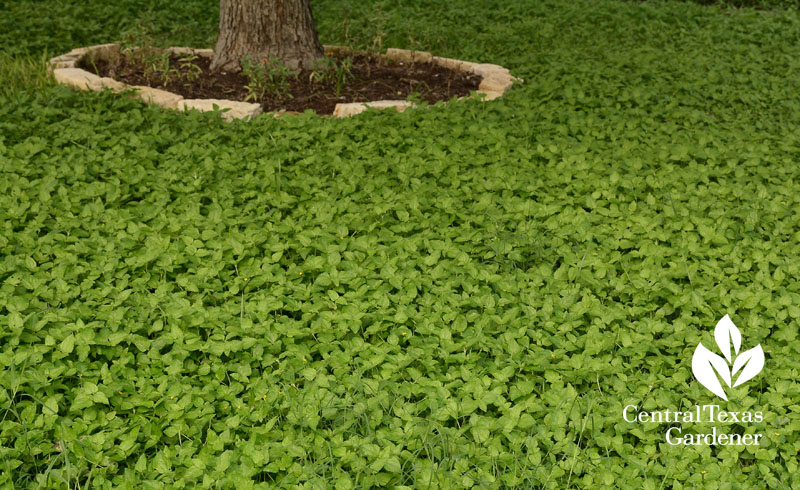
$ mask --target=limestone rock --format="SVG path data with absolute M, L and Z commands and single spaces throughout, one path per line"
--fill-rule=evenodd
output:
M 418 51 L 390 48 L 386 52 L 386 57 L 387 59 L 399 62 L 416 63 L 428 63 L 433 61 L 433 57 L 431 53 L 422 51 Z
M 100 77 L 78 68 L 57 68 L 53 70 L 54 79 L 59 83 L 65 84 L 84 90 L 92 88 L 92 85 L 100 83 Z
M 258 104 L 218 99 L 183 99 L 178 105 L 178 109 L 184 111 L 194 109 L 205 112 L 214 110 L 215 105 L 221 110 L 229 109 L 221 114 L 228 121 L 235 119 L 251 119 L 262 113 L 262 107 Z
M 48 66 L 48 70 L 52 72 L 54 69 L 65 68 L 76 68 L 79 57 L 66 54 L 64 55 L 58 56 L 50 59 L 47 64 Z
M 195 55 L 200 57 L 209 58 L 213 57 L 213 49 L 198 49 L 187 47 L 171 47 L 167 50 L 174 54 L 179 56 L 188 55 Z
M 497 92 L 503 93 L 514 85 L 510 75 L 503 75 L 491 74 L 493 75 L 480 81 L 479 90 Z
M 462 71 L 466 71 L 466 67 L 472 63 L 450 58 L 437 57 L 433 57 L 433 62 L 445 68 L 453 70 Z
M 479 94 L 483 94 L 486 96 L 482 99 L 485 101 L 489 101 L 494 100 L 502 96 L 503 92 L 499 91 L 483 90 L 478 90 L 477 93 Z
M 360 113 L 366 111 L 369 107 L 377 109 L 395 108 L 398 112 L 402 112 L 406 109 L 414 106 L 413 102 L 397 100 L 380 100 L 382 101 L 350 103 L 340 103 L 336 105 L 333 115 L 340 118 L 349 117 Z
M 504 76 L 510 76 L 509 70 L 499 65 L 489 64 L 469 63 L 469 66 L 465 70 L 486 78 Z
M 104 44 L 96 45 L 80 48 L 73 49 L 69 54 L 79 56 L 77 57 L 82 57 L 89 53 L 91 53 L 97 56 L 102 56 L 107 54 L 111 54 L 119 51 L 119 44 L 115 43 L 108 43 Z
M 136 91 L 137 97 L 148 103 L 156 104 L 166 108 L 177 109 L 179 103 L 183 100 L 182 96 L 163 90 L 145 86 L 132 86 Z
M 108 77 L 103 77 L 96 81 L 92 81 L 89 86 L 93 90 L 99 91 L 105 88 L 108 88 L 115 92 L 118 92 L 129 88 L 129 86 L 123 83 Z

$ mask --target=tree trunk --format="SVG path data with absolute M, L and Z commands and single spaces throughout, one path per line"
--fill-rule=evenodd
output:
M 314 61 L 324 56 L 323 49 L 319 41 L 313 18 L 309 0 L 220 0 L 220 16 L 219 33 L 210 69 L 216 71 L 237 72 L 241 69 L 240 62 L 242 58 L 250 57 L 255 61 L 261 61 L 275 57 L 279 58 L 285 65 L 293 69 L 302 68 L 311 68 Z

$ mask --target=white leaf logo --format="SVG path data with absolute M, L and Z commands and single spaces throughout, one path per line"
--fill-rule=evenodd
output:
M 716 342 L 728 363 L 731 363 L 731 342 L 733 345 L 737 355 L 741 344 L 741 335 L 739 330 L 731 320 L 727 314 L 717 323 L 714 334 Z
M 693 356 L 692 363 L 692 369 L 695 376 L 699 382 L 713 393 L 727 401 L 726 394 L 715 373 L 719 374 L 723 380 L 730 386 L 730 372 L 725 359 L 712 352 L 706 348 L 700 343 L 697 347 Z
M 724 358 L 712 352 L 700 343 L 695 350 L 692 360 L 692 371 L 697 380 L 714 394 L 727 401 L 725 389 L 720 379 L 729 387 L 736 387 L 753 378 L 764 368 L 764 354 L 760 345 L 739 354 L 741 343 L 741 333 L 727 314 L 717 323 L 714 334 L 715 340 Z M 733 385 L 733 377 L 741 371 L 741 372 Z
M 740 368 L 744 367 L 744 368 L 732 387 L 736 387 L 751 379 L 759 373 L 763 369 L 764 363 L 764 354 L 760 344 L 754 348 L 747 351 L 738 356 L 733 365 L 732 376 L 736 375 Z

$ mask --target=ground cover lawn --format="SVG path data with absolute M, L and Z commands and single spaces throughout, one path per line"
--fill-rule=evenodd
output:
M 800 18 L 796 11 L 723 9 L 682 3 L 433 1 L 313 2 L 323 42 L 433 50 L 434 54 L 506 66 L 526 82 L 491 104 L 470 101 L 398 114 L 373 112 L 343 121 L 309 115 L 226 124 L 213 114 L 176 114 L 109 94 L 85 94 L 54 86 L 42 74 L 42 59 L 85 45 L 114 41 L 142 26 L 162 45 L 213 46 L 217 2 L 195 0 L 171 3 L 46 1 L 3 3 L 0 14 L 0 268 L 0 488 L 725 488 L 798 488 L 800 386 L 797 382 L 800 254 Z M 767 358 L 762 372 L 721 399 L 694 380 L 691 358 L 699 342 L 718 353 L 713 327 L 727 313 L 742 333 L 741 351 L 761 345 Z M 760 413 L 762 420 L 684 423 L 628 422 L 625 410 L 688 412 L 710 405 L 731 413 Z M 760 434 L 760 445 L 671 445 L 664 434 L 673 426 L 686 434 Z

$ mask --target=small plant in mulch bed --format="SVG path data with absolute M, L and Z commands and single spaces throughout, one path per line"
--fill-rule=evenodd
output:
M 89 58 L 83 62 L 84 68 L 89 68 L 96 73 L 123 80 L 137 74 L 139 79 L 135 80 L 136 84 L 174 90 L 176 83 L 181 84 L 185 87 L 197 81 L 203 73 L 203 69 L 198 65 L 198 56 L 190 54 L 175 55 L 166 50 L 154 46 L 152 38 L 145 33 L 133 33 L 127 35 L 121 43 L 119 52 L 107 59 Z
M 430 63 L 405 63 L 388 60 L 375 53 L 352 53 L 340 56 L 330 51 L 309 70 L 290 70 L 276 58 L 264 60 L 244 59 L 241 73 L 211 72 L 209 58 L 192 54 L 177 54 L 153 46 L 147 37 L 132 36 L 122 44 L 118 55 L 109 59 L 84 60 L 81 67 L 102 76 L 107 76 L 131 85 L 144 85 L 167 90 L 187 98 L 220 99 L 255 102 L 261 104 L 265 112 L 281 110 L 302 112 L 310 108 L 320 114 L 332 114 L 337 103 L 385 100 L 411 100 L 418 103 L 430 103 L 468 95 L 479 87 L 480 76 L 455 71 Z
M 179 74 L 188 82 L 193 82 L 197 80 L 202 73 L 202 69 L 197 65 L 198 55 L 186 54 L 179 58 L 180 66 Z
M 248 93 L 245 99 L 247 101 L 263 102 L 268 94 L 280 98 L 291 98 L 290 87 L 290 77 L 296 77 L 299 72 L 291 70 L 282 63 L 280 59 L 276 58 L 265 59 L 259 62 L 251 60 L 253 58 L 246 58 L 241 61 L 242 72 L 248 80 L 248 84 L 245 87 Z
M 337 59 L 332 57 L 332 53 L 327 53 L 326 57 L 316 62 L 313 67 L 309 76 L 309 82 L 316 83 L 322 85 L 332 82 L 335 86 L 336 97 L 340 96 L 345 84 L 353 78 L 351 58 Z

